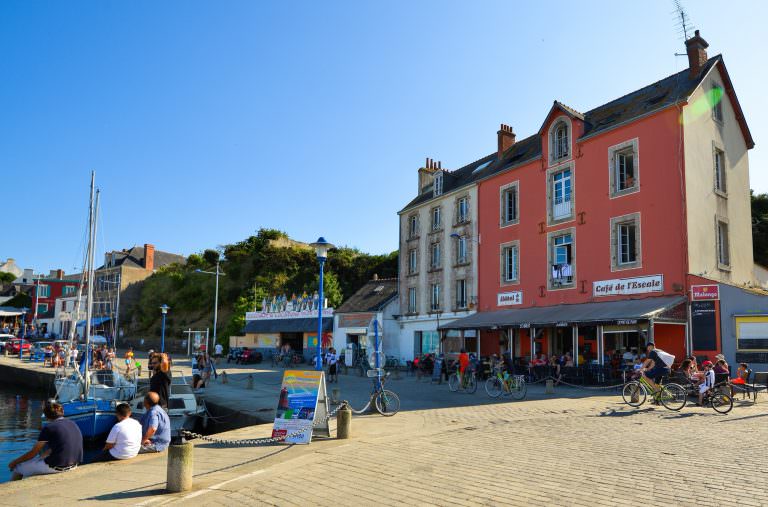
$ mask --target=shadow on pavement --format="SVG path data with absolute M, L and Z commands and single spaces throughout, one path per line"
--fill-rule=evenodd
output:
M 131 499 L 139 499 L 145 497 L 150 497 L 167 494 L 167 490 L 164 488 L 157 488 L 159 489 L 141 490 L 130 490 L 123 492 L 112 493 L 84 498 L 81 500 L 90 501 L 111 501 Z
M 615 409 L 609 409 L 599 413 L 598 415 L 590 416 L 588 417 L 626 417 L 655 411 L 655 408 L 649 408 L 627 411 L 618 411 Z

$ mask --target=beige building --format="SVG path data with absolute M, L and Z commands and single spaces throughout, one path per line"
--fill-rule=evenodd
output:
M 399 273 L 400 321 L 400 355 L 408 359 L 421 354 L 440 352 L 441 342 L 437 329 L 439 325 L 475 313 L 477 303 L 477 285 L 478 245 L 481 239 L 478 235 L 477 220 L 478 214 L 476 181 L 482 174 L 482 170 L 495 158 L 497 154 L 454 171 L 443 170 L 440 163 L 427 158 L 426 165 L 418 170 L 418 195 L 400 213 L 400 260 Z M 478 337 L 466 333 L 467 347 L 473 350 Z M 445 343 L 458 343 L 458 340 L 449 340 Z M 406 350 L 408 344 L 412 344 L 412 350 Z

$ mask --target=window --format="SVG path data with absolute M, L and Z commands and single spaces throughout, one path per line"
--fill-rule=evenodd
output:
M 431 245 L 430 260 L 430 264 L 432 269 L 436 269 L 441 267 L 441 247 L 440 243 L 433 243 Z
M 572 176 L 570 168 L 565 170 L 556 172 L 552 176 L 551 184 L 552 206 L 552 219 L 557 220 L 571 216 L 572 212 Z
M 559 160 L 567 157 L 569 153 L 569 138 L 568 125 L 562 121 L 556 125 L 552 131 L 551 158 L 553 160 Z
M 417 260 L 417 252 L 414 248 L 408 251 L 408 273 L 413 274 L 417 273 L 418 269 Z
M 712 106 L 712 111 L 713 119 L 719 122 L 723 122 L 723 113 L 722 106 L 723 90 L 721 86 L 715 83 L 711 91 L 711 97 L 710 102 Z
M 467 262 L 467 240 L 466 236 L 460 236 L 457 241 L 457 258 L 456 260 L 457 264 L 463 264 Z
M 418 215 L 411 215 L 409 218 L 409 230 L 408 228 L 409 236 L 407 236 L 411 239 L 418 237 Z
M 66 296 L 73 295 L 76 291 L 76 286 L 69 285 L 65 285 L 63 289 L 63 295 Z
M 50 297 L 50 286 L 48 285 L 44 285 L 40 284 L 42 285 L 38 285 L 38 291 L 37 293 L 38 297 Z
M 442 173 L 438 173 L 434 178 L 433 192 L 433 196 L 438 196 L 442 194 L 443 190 L 443 175 Z
M 728 224 L 719 220 L 717 222 L 717 247 L 718 263 L 719 267 L 730 268 L 729 242 L 728 229 Z
M 561 287 L 573 284 L 573 237 L 571 233 L 554 236 L 552 242 L 552 261 L 551 286 L 556 287 Z
M 512 185 L 502 189 L 501 198 L 501 224 L 506 225 L 518 222 L 518 187 L 516 183 Z
M 631 149 L 617 152 L 615 158 L 615 173 L 616 191 L 618 192 L 635 187 L 634 153 Z
M 635 263 L 637 259 L 636 250 L 637 241 L 636 236 L 637 231 L 634 222 L 619 224 L 617 233 L 618 237 L 618 250 L 617 255 L 619 264 L 626 264 Z
M 503 282 L 513 282 L 518 280 L 519 274 L 519 250 L 517 245 L 504 247 L 502 251 L 503 272 Z
M 722 150 L 715 148 L 714 153 L 714 164 L 715 186 L 715 190 L 723 193 L 727 192 L 726 180 L 725 161 L 724 153 Z
M 409 288 L 408 293 L 408 313 L 417 313 L 416 298 L 416 288 Z
M 456 309 L 463 309 L 467 308 L 466 280 L 461 279 L 456 281 Z
M 431 284 L 431 303 L 430 307 L 432 311 L 440 310 L 440 284 Z
M 468 197 L 463 197 L 457 200 L 457 223 L 464 223 L 469 220 Z
M 37 307 L 37 313 L 40 314 L 44 314 L 48 312 L 48 304 L 46 303 L 39 303 Z
M 439 230 L 442 226 L 441 219 L 441 207 L 436 207 L 431 210 L 431 227 L 433 231 Z

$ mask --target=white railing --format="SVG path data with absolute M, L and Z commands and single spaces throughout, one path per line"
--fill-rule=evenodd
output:
M 570 216 L 572 207 L 572 200 L 562 200 L 562 198 L 556 199 L 553 204 L 553 208 L 552 213 L 554 219 L 558 219 Z

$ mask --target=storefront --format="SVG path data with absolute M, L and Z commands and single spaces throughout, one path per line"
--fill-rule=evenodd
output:
M 559 355 L 569 352 L 573 354 L 575 365 L 591 363 L 601 365 L 608 364 L 613 357 L 633 348 L 642 349 L 646 343 L 653 341 L 659 347 L 675 355 L 679 361 L 691 350 L 687 338 L 686 298 L 682 296 L 667 296 L 633 300 L 538 307 L 477 313 L 469 317 L 445 325 L 440 328 L 445 334 L 458 332 L 462 336 L 479 334 L 481 339 L 477 341 L 481 356 L 511 352 L 513 357 L 522 360 L 531 359 L 538 354 Z M 476 341 L 464 339 L 466 346 Z

